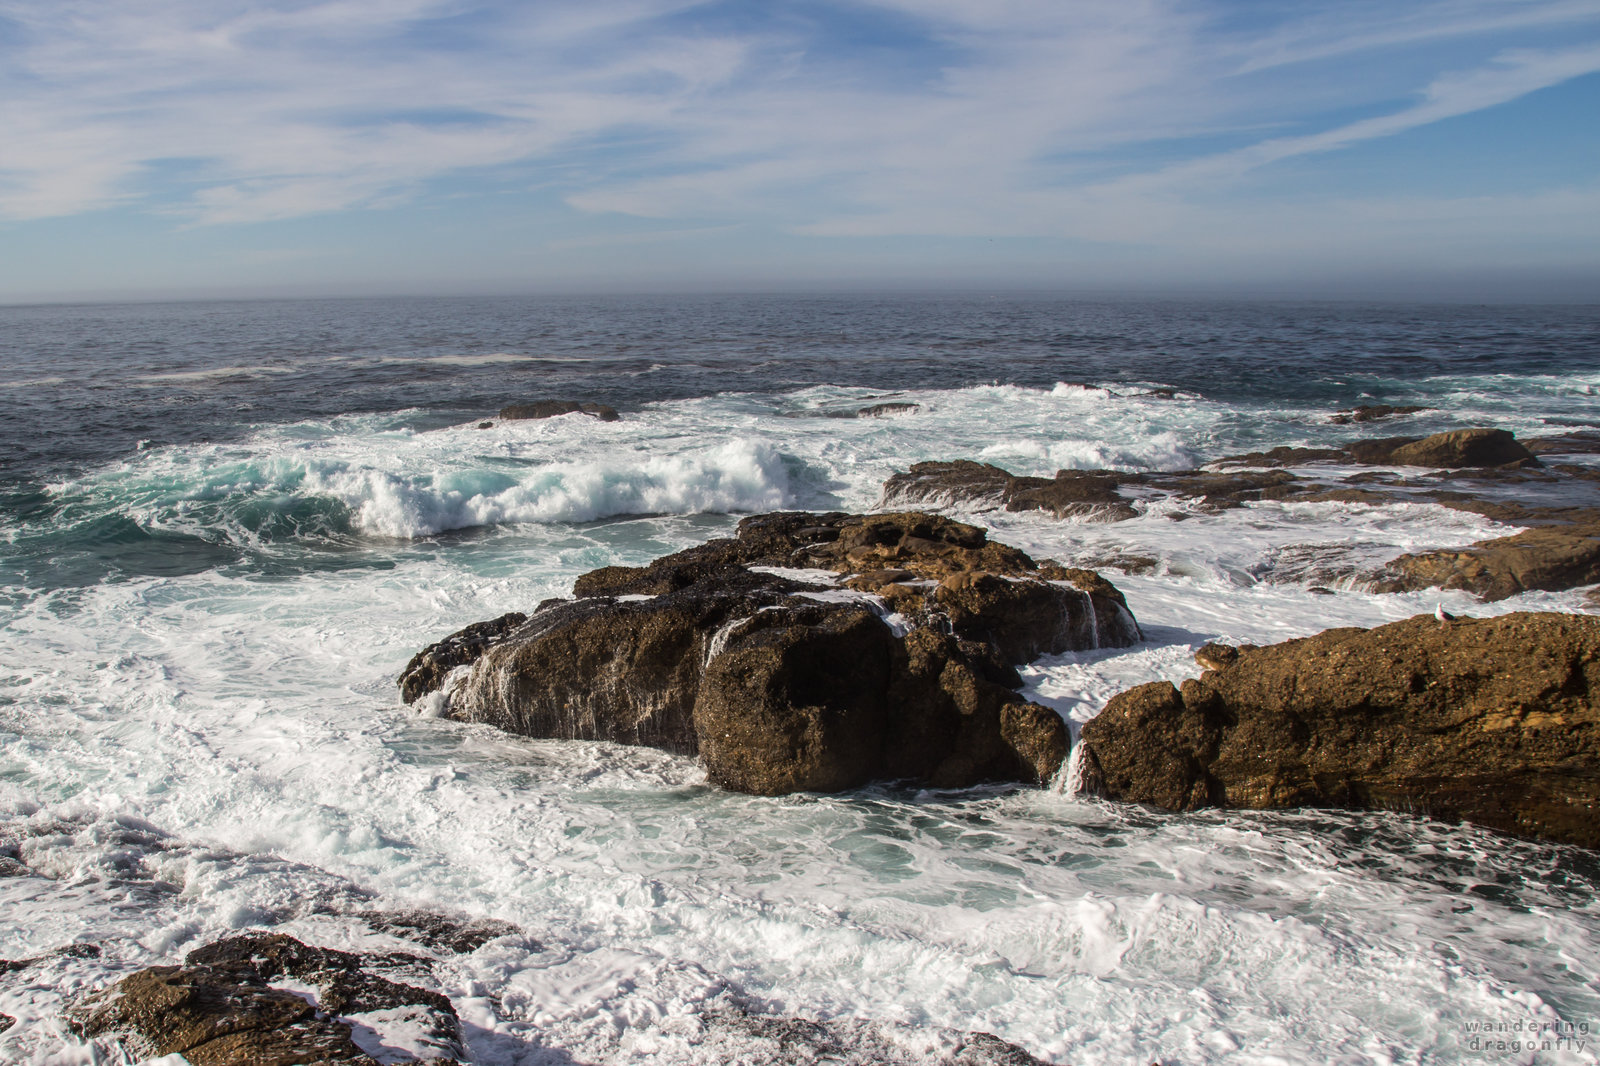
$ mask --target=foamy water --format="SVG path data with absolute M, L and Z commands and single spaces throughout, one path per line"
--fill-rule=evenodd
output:
M 711 1061 L 679 1023 L 730 998 L 808 1017 L 871 1019 L 913 1049 L 944 1029 L 991 1031 L 1057 1063 L 1597 1063 L 1594 1044 L 1490 1059 L 1471 1045 L 1478 1026 L 1567 1027 L 1600 1023 L 1600 867 L 1592 854 L 1394 814 L 1307 812 L 1167 815 L 1074 798 L 1063 790 L 870 788 L 835 796 L 746 797 L 709 789 L 693 761 L 612 745 L 534 741 L 423 717 L 398 702 L 393 678 L 415 649 L 465 624 L 567 593 L 575 576 L 601 564 L 636 564 L 731 530 L 739 514 L 783 508 L 873 509 L 884 477 L 921 459 L 982 458 L 1023 474 L 1073 468 L 1178 469 L 1251 447 L 1340 441 L 1356 431 L 1325 424 L 1325 410 L 1152 395 L 1153 383 L 876 390 L 821 386 L 648 402 L 613 424 L 574 415 L 540 422 L 432 426 L 410 410 L 260 425 L 224 442 L 155 445 L 50 482 L 51 524 L 5 519 L 7 585 L 0 592 L 0 835 L 39 876 L 0 878 L 0 955 L 14 959 L 85 941 L 103 946 L 101 959 L 54 958 L 0 985 L 1 1061 L 113 1062 L 63 1029 L 60 1010 L 70 997 L 234 931 L 269 927 L 333 946 L 415 950 L 349 918 L 355 909 L 416 904 L 513 922 L 527 932 L 442 963 L 438 980 L 460 1010 L 474 1063 Z M 1587 610 L 1580 593 L 1531 594 L 1484 606 L 1459 593 L 1375 596 L 1347 588 L 1319 595 L 1338 567 L 1510 532 L 1515 528 L 1432 505 L 1258 504 L 1208 516 L 1160 501 L 1126 523 L 1059 522 L 1034 513 L 964 515 L 1038 557 L 1084 564 L 1119 553 L 1157 560 L 1142 576 L 1110 572 L 1149 638 L 1141 646 L 1048 656 L 1023 669 L 1028 694 L 1078 725 L 1131 684 L 1194 676 L 1193 649 L 1210 640 L 1261 643 L 1432 611 Z M 1597 378 L 1483 375 L 1409 384 L 1442 411 L 1404 422 L 1393 433 L 1490 423 L 1525 432 L 1592 406 Z M 880 420 L 828 417 L 885 400 L 920 404 L 916 412 Z M 96 560 L 103 578 L 52 582 L 47 576 Z

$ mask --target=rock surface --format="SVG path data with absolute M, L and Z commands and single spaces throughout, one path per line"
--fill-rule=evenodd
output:
M 1317 461 L 1340 461 L 1368 465 L 1416 466 L 1447 469 L 1503 466 L 1514 463 L 1538 464 L 1535 456 L 1508 431 L 1488 428 L 1469 428 L 1420 437 L 1394 437 L 1354 441 L 1337 448 L 1306 448 L 1284 447 L 1222 459 L 1219 464 L 1246 466 L 1285 466 Z
M 1356 424 L 1427 411 L 1432 408 L 1410 405 L 1396 405 L 1378 404 L 1376 405 L 1359 405 L 1353 408 L 1335 413 L 1328 420 L 1334 424 Z
M 138 1054 L 153 1057 L 180 1054 L 194 1066 L 248 1063 L 264 1066 L 330 1062 L 375 1063 L 354 1039 L 351 1025 L 339 1017 L 384 1012 L 391 1018 L 401 1014 L 438 1052 L 429 1060 L 449 1062 L 461 1055 L 459 1024 L 450 1000 L 440 994 L 394 981 L 372 972 L 370 960 L 349 953 L 314 947 L 282 934 L 257 934 L 224 939 L 189 953 L 183 966 L 154 966 L 129 975 L 110 988 L 85 998 L 72 1013 L 76 1025 L 85 1036 L 122 1035 Z M 272 986 L 290 981 L 317 988 L 316 1005 L 296 992 Z
M 862 407 L 856 412 L 856 416 L 862 418 L 873 418 L 913 413 L 921 409 L 921 404 L 910 402 L 885 402 Z
M 500 410 L 499 417 L 503 420 L 524 420 L 549 418 L 574 413 L 582 413 L 607 422 L 619 420 L 620 416 L 615 409 L 607 405 L 590 402 L 566 401 L 538 401 L 524 404 L 508 405 Z
M 529 736 L 614 741 L 699 756 L 714 784 L 758 794 L 850 788 L 876 778 L 915 778 L 946 788 L 990 780 L 1048 781 L 1065 757 L 1067 730 L 1056 713 L 1021 700 L 1014 663 L 1074 648 L 1130 645 L 1141 637 L 1119 591 L 1093 572 L 1037 563 L 1018 549 L 988 541 L 982 528 L 916 512 L 878 515 L 783 513 L 746 518 L 735 535 L 659 559 L 645 567 L 608 567 L 585 574 L 574 584 L 575 600 L 547 602 L 518 624 L 463 631 L 419 653 L 399 680 L 403 696 L 441 700 L 443 713 Z
M 1336 628 L 1309 638 L 1227 654 L 1209 646 L 1204 675 L 1177 688 L 1163 681 L 1118 694 L 1082 731 L 1084 788 L 1094 795 L 1177 810 L 1213 806 L 1260 808 L 1315 806 L 1399 809 L 1464 820 L 1527 837 L 1600 848 L 1600 617 L 1548 613 L 1519 613 L 1486 619 L 1463 619 L 1442 623 L 1429 614 L 1369 630 Z
M 1558 591 L 1600 582 L 1600 521 L 1576 522 L 1530 529 L 1508 536 L 1478 542 L 1466 548 L 1407 554 L 1387 563 L 1371 586 L 1376 592 L 1401 592 L 1433 587 L 1468 590 L 1491 602 L 1532 590 Z

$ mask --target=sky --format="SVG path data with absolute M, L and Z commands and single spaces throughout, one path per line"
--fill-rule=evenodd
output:
M 0 300 L 409 293 L 954 288 L 1600 302 L 1600 0 L 861 0 L 692 3 L 687 0 L 292 0 L 0 0 Z

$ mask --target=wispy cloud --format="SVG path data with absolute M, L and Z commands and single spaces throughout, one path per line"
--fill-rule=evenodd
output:
M 1293 159 L 1332 153 L 1489 108 L 1600 70 L 1600 3 L 1595 0 L 1436 0 L 1286 6 L 1268 19 L 1257 6 L 1200 0 L 842 0 L 839 4 L 714 5 L 682 0 L 517 3 L 465 0 L 0 0 L 0 219 L 42 219 L 114 207 L 160 213 L 185 226 L 253 223 L 415 202 L 469 178 L 504 190 L 551 189 L 575 212 L 676 220 L 679 235 L 750 223 L 809 236 L 1044 235 L 1091 241 L 1199 241 L 1222 220 L 1241 217 L 1227 190 Z M 657 239 L 644 234 L 563 237 L 572 248 Z

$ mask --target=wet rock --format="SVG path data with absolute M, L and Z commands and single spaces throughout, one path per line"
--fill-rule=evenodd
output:
M 102 949 L 95 944 L 76 943 L 53 950 L 44 955 L 18 960 L 0 960 L 0 974 L 20 971 L 56 958 L 100 958 Z
M 921 409 L 921 405 L 917 403 L 905 402 L 886 402 L 860 408 L 857 412 L 857 417 L 866 418 L 874 418 L 913 413 Z
M 15 1017 L 0 1013 L 0 1033 L 3 1033 L 15 1025 L 16 1021 Z
M 697 1050 L 695 1061 L 738 1063 L 754 1066 L 814 1066 L 825 1063 L 841 1066 L 1046 1066 L 1022 1048 L 987 1033 L 943 1031 L 928 1055 L 908 1048 L 883 1026 L 864 1020 L 836 1018 L 823 1021 L 753 1013 L 732 1007 L 706 1012 L 696 1019 L 690 1042 Z
M 1510 536 L 1477 542 L 1468 548 L 1405 554 L 1387 564 L 1370 584 L 1374 592 L 1401 592 L 1433 587 L 1467 590 L 1490 602 L 1532 590 L 1560 591 L 1600 581 L 1600 523 L 1579 523 L 1530 529 Z
M 459 919 L 433 912 L 416 910 L 364 911 L 356 915 L 372 930 L 419 943 L 431 948 L 459 954 L 470 954 L 490 941 L 501 937 L 522 935 L 522 929 L 510 923 L 486 918 Z
M 530 403 L 510 405 L 500 409 L 499 418 L 503 420 L 524 420 L 549 418 L 574 413 L 582 413 L 606 422 L 617 421 L 620 416 L 615 409 L 607 405 L 590 402 L 566 401 L 538 401 Z
M 1163 681 L 1137 687 L 1114 698 L 1082 731 L 1085 788 L 1096 795 L 1180 811 L 1209 806 L 1260 808 L 1315 806 L 1401 809 L 1472 822 L 1522 836 L 1600 848 L 1600 617 L 1520 612 L 1495 618 L 1441 622 L 1428 614 L 1370 630 L 1340 629 L 1267 647 L 1244 650 L 1178 689 Z
M 429 1058 L 448 1061 L 461 1055 L 459 1025 L 452 1005 L 440 994 L 392 981 L 369 970 L 370 961 L 349 953 L 314 947 L 279 933 L 227 938 L 189 953 L 183 966 L 154 966 L 126 976 L 109 989 L 88 996 L 71 1011 L 71 1020 L 85 1036 L 122 1035 L 137 1053 L 151 1057 L 179 1054 L 195 1066 L 249 1062 L 261 1066 L 331 1062 L 374 1063 L 355 1039 L 351 1025 L 337 1017 L 382 1012 L 391 1020 L 401 1016 L 437 1053 Z M 273 982 L 294 981 L 317 988 L 316 1004 L 294 992 L 273 987 Z
M 1545 455 L 1600 454 L 1600 432 L 1580 430 L 1554 436 L 1533 438 L 1523 441 L 1526 448 L 1536 456 Z
M 1413 466 L 1452 469 L 1496 467 L 1514 463 L 1537 464 L 1535 456 L 1504 429 L 1471 428 L 1441 433 L 1426 437 L 1394 437 L 1355 441 L 1338 448 L 1309 448 L 1283 447 L 1221 459 L 1219 465 L 1262 467 L 1296 466 L 1324 461 L 1379 465 Z
M 411 703 L 425 693 L 438 689 L 452 670 L 475 662 L 485 649 L 526 621 L 526 615 L 512 611 L 494 620 L 475 623 L 421 650 L 409 661 L 400 678 L 402 698 Z
M 1018 549 L 988 541 L 982 529 L 935 515 L 909 512 L 878 515 L 783 513 L 746 518 L 735 535 L 664 557 L 644 567 L 606 567 L 576 581 L 577 600 L 550 602 L 482 647 L 469 673 L 447 695 L 447 714 L 526 735 L 640 744 L 701 758 L 714 784 L 754 793 L 843 789 L 877 778 L 917 778 L 952 787 L 988 780 L 1046 781 L 1065 756 L 1066 731 L 1058 715 L 1022 701 L 1014 663 L 1073 648 L 1126 645 L 1142 638 L 1119 590 L 1093 572 L 1037 563 Z M 817 577 L 769 572 L 761 567 L 825 572 Z
M 1335 413 L 1328 420 L 1334 424 L 1347 424 L 1362 423 L 1431 410 L 1431 408 L 1421 406 L 1376 404 L 1378 405 L 1359 405 L 1353 408 Z

